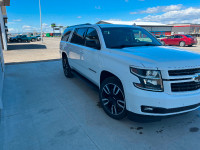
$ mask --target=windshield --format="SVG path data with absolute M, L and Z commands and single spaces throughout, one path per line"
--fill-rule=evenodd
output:
M 122 48 L 126 47 L 143 46 L 161 46 L 162 44 L 153 36 L 145 30 L 141 28 L 123 27 L 114 27 L 112 28 L 101 28 L 106 46 L 108 48 Z

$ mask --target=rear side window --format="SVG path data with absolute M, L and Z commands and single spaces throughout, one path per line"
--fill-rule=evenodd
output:
M 71 43 L 79 44 L 80 45 L 84 45 L 85 41 L 85 40 L 84 36 L 87 30 L 87 28 L 76 28 L 72 36 Z
M 67 30 L 62 37 L 61 41 L 68 41 L 71 31 L 72 30 Z
M 85 38 L 86 42 L 94 42 L 97 46 L 100 42 L 99 41 L 99 39 L 96 29 L 92 28 L 88 28 L 87 34 L 86 34 Z M 94 47 L 86 45 L 86 46 L 94 48 Z
M 190 35 L 185 35 L 186 37 L 191 38 L 193 37 Z

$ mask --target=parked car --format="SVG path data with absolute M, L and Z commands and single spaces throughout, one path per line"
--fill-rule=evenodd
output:
M 29 37 L 26 35 L 17 35 L 16 37 L 12 37 L 8 40 L 11 42 L 28 42 L 32 41 L 33 42 L 37 40 L 37 38 L 35 37 Z
M 23 35 L 18 35 L 15 37 L 10 37 L 9 40 L 11 42 L 17 42 L 18 41 L 18 37 L 19 38 Z
M 136 116 L 165 116 L 178 114 L 188 112 L 196 109 L 200 107 L 200 54 L 189 52 L 182 49 L 171 47 L 162 46 L 161 42 L 144 29 L 136 26 L 116 25 L 107 25 L 100 24 L 96 25 L 80 25 L 69 27 L 64 32 L 60 44 L 64 74 L 67 78 L 71 78 L 73 75 L 73 69 L 87 78 L 99 87 L 99 95 L 100 103 L 107 114 L 114 119 L 121 119 L 128 115 L 136 114 Z
M 161 39 L 162 44 L 165 45 L 178 45 L 182 47 L 186 46 L 186 45 L 190 46 L 195 45 L 197 44 L 197 40 L 196 38 L 191 36 L 192 35 L 177 34 L 178 35 L 173 35 L 165 39 Z

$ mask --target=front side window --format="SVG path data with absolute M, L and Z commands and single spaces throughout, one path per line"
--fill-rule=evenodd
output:
M 141 28 L 125 27 L 115 27 L 111 28 L 101 28 L 106 46 L 108 48 L 122 48 L 126 47 L 143 46 L 161 46 L 162 44 L 153 36 L 148 32 L 145 30 Z
M 76 28 L 72 36 L 71 43 L 79 44 L 80 45 L 84 45 L 85 44 L 85 40 L 84 36 L 87 30 L 87 28 Z
M 97 33 L 96 29 L 92 28 L 88 28 L 87 35 L 86 33 L 85 40 L 85 46 L 93 48 L 98 49 L 98 46 L 100 46 L 99 38 Z
M 173 39 L 174 37 L 174 35 L 173 35 L 169 37 L 169 39 Z

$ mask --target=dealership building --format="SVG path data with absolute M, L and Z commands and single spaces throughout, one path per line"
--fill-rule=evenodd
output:
M 155 22 L 143 22 L 125 21 L 117 21 L 103 20 L 96 23 L 97 24 L 116 24 L 131 25 L 135 25 L 140 26 L 144 28 L 150 32 L 154 35 L 158 37 L 164 37 L 169 36 L 175 34 L 188 34 L 194 36 L 200 37 L 200 24 L 167 24 L 163 24 Z
M 130 25 L 135 25 L 140 26 L 144 28 L 150 32 L 154 35 L 158 37 L 161 37 L 170 36 L 171 34 L 172 29 L 173 25 L 168 25 L 155 22 L 142 22 L 126 21 L 113 21 L 107 20 L 103 20 L 96 23 L 97 24 L 115 24 Z
M 200 35 L 200 24 L 173 24 L 172 33 L 173 34 L 190 34 L 190 35 L 199 37 Z

